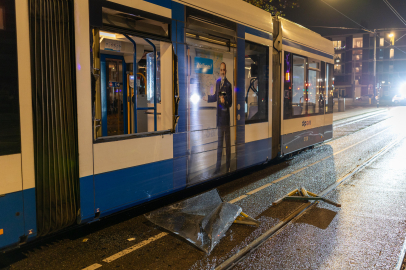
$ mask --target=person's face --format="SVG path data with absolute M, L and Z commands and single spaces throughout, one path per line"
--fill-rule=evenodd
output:
M 220 67 L 220 75 L 222 80 L 224 80 L 226 76 L 226 68 L 225 64 L 221 64 Z

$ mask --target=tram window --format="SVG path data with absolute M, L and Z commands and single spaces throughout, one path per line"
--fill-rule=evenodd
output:
M 263 122 L 268 120 L 268 93 L 269 61 L 269 47 L 246 41 L 245 44 L 245 91 L 245 123 Z
M 0 156 L 21 153 L 20 119 L 19 94 L 18 72 L 17 61 L 17 49 L 15 1 L 0 1 L 2 6 L 0 12 L 3 16 L 0 20 L 3 22 L 0 32 L 0 59 L 4 59 L 0 63 L 0 149 Z
M 233 110 L 234 102 L 234 66 L 235 52 L 234 48 L 227 47 L 222 44 L 211 43 L 193 38 L 185 38 L 188 45 L 188 74 L 189 78 L 188 85 L 188 104 L 191 113 L 188 127 L 189 131 L 205 130 L 214 129 L 219 125 L 225 125 L 234 126 Z M 217 111 L 218 105 L 217 101 L 226 105 L 224 109 L 225 114 L 217 118 Z M 217 132 L 209 135 L 208 139 L 217 138 Z
M 308 67 L 307 90 L 307 99 L 306 97 L 307 102 L 308 110 L 307 114 L 317 114 L 324 113 L 324 99 L 322 90 L 321 86 L 320 69 L 320 62 L 312 59 L 308 59 Z
M 327 93 L 326 104 L 326 113 L 333 113 L 333 104 L 334 84 L 334 72 L 333 74 L 334 69 L 332 64 L 326 64 L 327 68 L 326 77 L 326 89 Z
M 293 116 L 306 114 L 306 106 L 307 102 L 306 95 L 305 76 L 306 72 L 305 65 L 306 67 L 306 58 L 294 55 L 293 58 L 292 87 L 292 114 Z
M 305 81 L 306 67 L 306 58 L 300 56 L 294 55 L 286 51 L 284 57 L 285 61 L 284 88 L 284 118 L 287 119 L 297 116 L 304 115 L 306 114 L 306 90 Z
M 95 138 L 102 137 L 170 130 L 172 126 L 172 85 L 171 81 L 172 75 L 172 43 L 149 39 L 133 35 L 129 36 L 118 33 L 94 29 L 94 39 L 100 42 L 94 42 L 95 64 L 100 60 L 100 75 L 95 84 L 96 93 L 94 99 L 95 119 L 101 119 L 95 123 Z M 100 55 L 100 59 L 96 59 L 98 50 Z M 166 84 L 162 86 L 161 82 L 165 80 Z

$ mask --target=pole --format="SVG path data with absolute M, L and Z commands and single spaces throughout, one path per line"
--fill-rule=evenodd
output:
M 377 95 L 377 91 L 376 87 L 377 89 L 376 76 L 376 50 L 377 36 L 376 29 L 374 29 L 374 62 L 373 66 L 374 86 L 373 85 L 374 93 L 374 97 L 378 96 Z
M 136 44 L 134 40 L 127 35 L 124 34 L 125 37 L 132 43 L 134 48 L 133 63 L 133 67 L 134 85 L 134 107 L 133 105 L 134 113 L 134 133 L 136 133 L 138 132 L 137 127 L 137 65 L 136 58 L 137 60 L 136 49 Z M 131 98 L 131 92 L 130 94 L 130 100 Z
M 143 39 L 150 44 L 153 48 L 154 56 L 154 131 L 157 131 L 157 73 L 157 53 L 156 46 L 149 40 L 145 38 Z

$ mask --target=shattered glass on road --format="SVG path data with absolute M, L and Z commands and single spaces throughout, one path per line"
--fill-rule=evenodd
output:
M 157 225 L 182 237 L 206 253 L 210 253 L 227 231 L 237 217 L 242 211 L 241 207 L 225 202 L 223 202 L 216 189 L 210 191 L 180 202 L 156 210 L 145 215 L 146 218 Z

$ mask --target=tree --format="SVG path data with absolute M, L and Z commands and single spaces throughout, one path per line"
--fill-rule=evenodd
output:
M 268 12 L 272 13 L 272 15 L 283 16 L 286 14 L 283 14 L 283 9 L 288 8 L 300 7 L 299 6 L 299 0 L 243 0 Z

